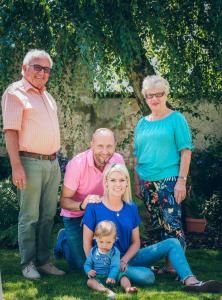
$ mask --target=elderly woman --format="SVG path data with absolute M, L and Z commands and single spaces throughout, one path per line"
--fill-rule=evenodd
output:
M 185 239 L 181 221 L 181 202 L 186 198 L 186 182 L 190 164 L 191 156 L 191 151 L 193 147 L 189 127 L 185 118 L 180 112 L 174 111 L 167 107 L 167 97 L 169 94 L 169 84 L 167 80 L 157 75 L 145 77 L 142 87 L 142 92 L 151 111 L 150 115 L 141 118 L 136 126 L 134 140 L 134 152 L 135 158 L 134 160 L 135 190 L 138 197 L 142 198 L 149 213 L 153 229 L 159 229 L 160 235 L 160 239 L 164 240 L 171 237 L 176 237 L 180 242 L 182 247 L 185 248 Z M 165 267 L 164 271 L 168 271 Z
M 149 267 L 155 262 L 161 258 L 168 257 L 173 266 L 184 284 L 187 291 L 206 292 L 217 292 L 222 289 L 222 283 L 214 280 L 203 282 L 196 279 L 191 270 L 187 261 L 183 250 L 178 240 L 174 238 L 168 239 L 147 247 L 140 249 L 140 236 L 139 229 L 140 219 L 136 205 L 132 202 L 129 173 L 124 165 L 119 164 L 115 164 L 108 167 L 104 174 L 103 183 L 105 194 L 100 203 L 87 205 L 83 221 L 84 226 L 83 231 L 83 248 L 87 257 L 93 244 L 93 237 L 96 226 L 99 222 L 106 220 L 115 223 L 117 228 L 117 237 L 115 245 L 120 250 L 121 259 L 120 270 L 126 272 L 126 276 L 134 283 L 140 285 L 147 285 L 152 284 L 155 280 L 154 274 Z

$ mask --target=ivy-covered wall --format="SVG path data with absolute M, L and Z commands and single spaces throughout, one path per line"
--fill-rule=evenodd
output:
M 118 144 L 117 150 L 123 153 L 127 162 L 132 163 L 133 140 L 133 131 L 137 122 L 141 115 L 136 99 L 132 98 L 102 98 L 97 99 L 93 94 L 93 90 L 87 75 L 87 69 L 82 65 L 76 64 L 75 72 L 64 74 L 63 84 L 53 85 L 49 89 L 57 101 L 59 118 L 61 133 L 61 151 L 63 155 L 70 158 L 74 155 L 89 147 L 92 134 L 96 128 L 103 127 L 108 127 L 114 130 Z M 184 113 L 188 119 L 191 126 L 194 137 L 194 143 L 197 148 L 203 148 L 213 141 L 222 137 L 222 119 L 221 106 L 216 108 L 213 104 L 203 102 L 197 107 L 195 111 L 201 117 L 194 117 L 190 114 Z M 0 155 L 6 154 L 4 143 L 2 128 L 2 117 L 0 117 L 1 132 L 0 137 Z

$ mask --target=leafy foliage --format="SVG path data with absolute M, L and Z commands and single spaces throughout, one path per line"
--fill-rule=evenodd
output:
M 207 219 L 209 224 L 209 228 L 213 228 L 217 230 L 221 227 L 222 205 L 222 184 L 221 186 L 222 178 L 222 143 L 219 141 L 215 144 L 210 145 L 207 149 L 201 150 L 195 150 L 193 154 L 191 165 L 191 184 L 192 188 L 190 192 L 189 197 L 185 202 L 189 215 L 196 217 L 201 217 L 205 216 Z
M 0 223 L 0 245 L 10 246 L 11 247 L 15 247 L 17 244 L 18 235 L 17 234 L 17 223 L 19 208 L 16 195 L 16 189 L 12 184 L 10 179 L 9 178 L 2 181 L 0 181 L 0 216 L 1 214 Z
M 213 230 L 217 230 L 215 231 L 218 232 L 222 233 L 222 225 L 221 227 L 222 221 L 222 194 L 219 192 L 218 192 L 214 194 L 205 202 L 204 209 L 205 214 L 208 221 L 208 228 L 213 231 Z
M 0 155 L 0 167 L 1 165 L 0 172 L 0 180 L 4 180 L 4 179 L 8 178 L 11 173 L 11 168 L 10 163 L 8 157 L 4 157 L 6 156 L 2 157 Z
M 108 1 L 104 0 L 55 1 L 31 1 L 27 0 L 11 1 L 2 0 L 0 5 L 1 15 L 0 24 L 1 44 L 0 50 L 1 62 L 0 66 L 1 84 L 0 89 L 4 89 L 6 85 L 18 76 L 19 64 L 27 50 L 34 47 L 46 49 L 52 56 L 55 62 L 55 72 L 50 84 L 59 85 L 63 75 L 69 73 L 67 69 L 71 69 L 70 80 L 72 80 L 72 67 L 76 61 L 77 56 L 81 58 L 80 63 L 86 64 L 91 75 L 91 83 L 95 77 L 104 87 L 110 74 L 109 70 L 115 71 L 122 79 L 127 78 L 132 86 L 140 108 L 144 113 L 148 110 L 140 92 L 141 82 L 145 75 L 157 72 L 169 79 L 172 87 L 172 103 L 178 103 L 175 99 L 186 100 L 186 110 L 190 109 L 190 103 L 204 99 L 215 102 L 220 102 L 222 80 L 220 72 L 222 62 L 221 31 L 222 19 L 220 14 L 222 5 L 220 0 L 210 1 L 190 0 L 186 1 L 172 0 L 167 1 L 159 0 L 148 1 L 142 0 L 119 1 L 115 0 Z M 103 92 L 107 89 L 103 87 Z
M 222 187 L 221 183 L 222 177 L 222 142 L 219 141 L 214 144 L 210 145 L 207 149 L 201 150 L 195 150 L 193 154 L 191 166 L 191 177 L 192 183 L 191 181 L 193 191 L 195 195 L 199 195 L 201 197 L 209 198 L 216 192 L 222 193 Z
M 5 229 L 9 227 L 10 225 L 18 223 L 17 222 L 18 213 L 19 209 L 16 194 L 16 189 L 12 184 L 10 179 L 6 179 L 6 180 L 0 182 L 0 200 L 1 198 L 0 213 L 1 217 L 0 222 L 0 227 L 1 229 Z

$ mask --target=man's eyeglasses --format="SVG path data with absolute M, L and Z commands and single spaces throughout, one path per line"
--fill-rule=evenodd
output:
M 147 99 L 153 99 L 154 97 L 159 98 L 160 98 L 166 93 L 164 92 L 158 92 L 160 93 L 150 94 L 146 94 L 145 97 Z
M 44 67 L 40 65 L 36 64 L 31 64 L 28 66 L 33 67 L 33 69 L 37 72 L 41 72 L 43 69 L 44 73 L 45 73 L 49 74 L 51 70 L 49 67 Z

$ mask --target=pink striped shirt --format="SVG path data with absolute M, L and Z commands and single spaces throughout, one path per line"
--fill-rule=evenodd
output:
M 60 147 L 60 138 L 59 125 L 57 115 L 57 108 L 56 103 L 52 96 L 44 89 L 41 93 L 36 89 L 24 78 L 21 81 L 15 82 L 8 87 L 3 95 L 2 102 L 3 124 L 3 130 L 9 129 L 18 131 L 19 141 L 19 150 L 22 151 L 32 152 L 42 154 L 51 154 L 57 152 Z

